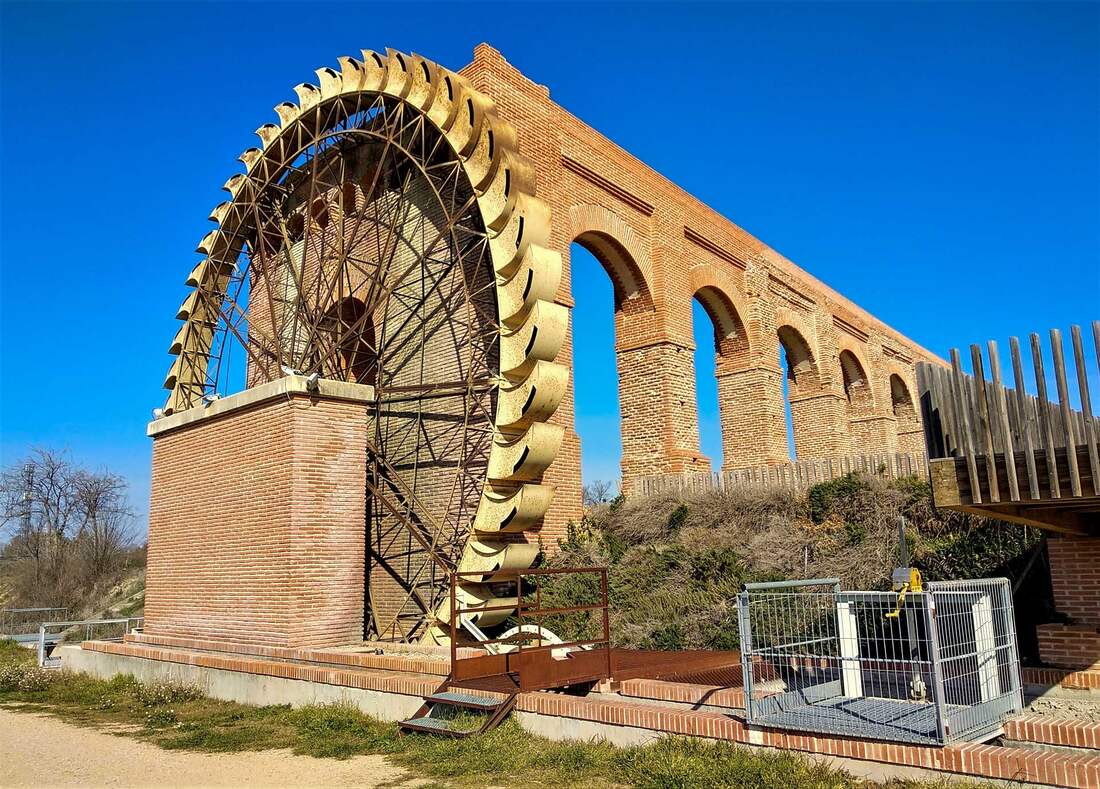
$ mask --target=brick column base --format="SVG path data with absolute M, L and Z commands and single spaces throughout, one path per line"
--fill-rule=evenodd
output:
M 859 454 L 884 452 L 891 453 L 897 451 L 896 428 L 896 421 L 893 417 L 875 416 L 850 419 L 851 454 Z
M 617 349 L 622 427 L 622 482 L 624 491 L 631 492 L 635 478 L 640 476 L 688 471 L 709 471 L 709 462 L 700 451 L 695 386 L 693 349 L 677 343 L 663 341 L 632 348 Z
M 368 428 L 370 387 L 328 382 L 341 396 L 307 395 L 302 378 L 296 391 L 288 390 L 287 378 L 224 398 L 205 409 L 192 409 L 152 423 L 154 438 L 146 588 L 145 633 L 161 636 L 219 640 L 278 647 L 322 647 L 358 643 L 363 639 L 365 606 L 366 470 L 364 449 Z

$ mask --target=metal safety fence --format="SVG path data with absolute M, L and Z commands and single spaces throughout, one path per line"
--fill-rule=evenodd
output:
M 1010 584 L 1004 578 L 927 583 L 921 592 L 843 591 L 837 578 L 747 585 L 738 602 L 747 720 L 753 725 L 922 744 L 945 744 L 958 741 L 981 741 L 997 735 L 1007 715 L 1023 708 Z
M 59 667 L 61 663 L 60 659 L 53 656 L 54 651 L 60 643 L 92 640 L 105 641 L 122 641 L 125 635 L 140 629 L 143 625 L 143 617 L 51 622 L 44 622 L 39 625 L 37 647 L 39 666 L 50 668 Z
M 14 639 L 18 641 L 32 641 L 36 636 L 40 624 L 45 621 L 64 618 L 69 612 L 69 608 L 55 607 L 36 607 L 32 608 L 10 608 L 0 609 L 0 637 Z

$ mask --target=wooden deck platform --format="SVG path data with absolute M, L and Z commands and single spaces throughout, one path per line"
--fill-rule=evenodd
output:
M 970 345 L 971 374 L 964 373 L 959 350 L 951 350 L 951 367 L 920 362 L 916 369 L 933 496 L 935 505 L 1080 536 L 1100 536 L 1100 420 L 1095 417 L 1089 385 L 1089 360 L 1080 326 L 1071 327 L 1073 365 L 1067 365 L 1060 330 L 1050 330 L 1049 367 L 1045 366 L 1043 345 L 1038 334 L 1029 336 L 1035 395 L 1027 392 L 1020 342 L 1014 336 L 1009 343 L 1013 389 L 1002 382 L 1000 355 L 995 341 L 987 343 L 985 359 L 980 345 Z M 1092 321 L 1096 371 L 1100 373 L 1100 321 Z M 1076 372 L 1076 392 L 1072 393 L 1068 372 Z M 1053 370 L 1054 386 L 1049 387 L 1045 369 Z M 1048 388 L 1056 390 L 1057 402 L 1048 397 Z M 986 379 L 985 367 L 987 359 L 991 380 Z M 1073 393 L 1080 407 L 1073 408 Z

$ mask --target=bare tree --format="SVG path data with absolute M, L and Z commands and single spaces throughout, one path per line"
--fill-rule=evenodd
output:
M 611 500 L 615 486 L 613 482 L 602 480 L 595 480 L 583 486 L 583 503 L 585 507 L 592 507 L 606 503 Z
M 74 466 L 64 454 L 48 450 L 37 450 L 28 458 L 0 472 L 0 535 L 7 531 L 9 537 L 3 547 L 8 583 L 14 585 L 17 596 L 26 602 L 54 604 L 73 600 L 96 585 L 105 575 L 118 569 L 123 555 L 131 543 L 133 515 L 127 503 L 126 483 L 121 477 L 107 472 L 91 472 Z
M 127 548 L 131 545 L 134 515 L 128 504 L 126 481 L 111 472 L 91 473 L 80 471 L 72 478 L 73 491 L 81 521 L 75 541 L 77 550 L 85 565 L 85 576 L 90 583 L 96 583 L 109 573 L 117 569 Z

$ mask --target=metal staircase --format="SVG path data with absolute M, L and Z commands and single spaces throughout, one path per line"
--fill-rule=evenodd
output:
M 461 738 L 486 732 L 498 726 L 507 716 L 515 705 L 516 692 L 490 697 L 455 688 L 448 681 L 438 691 L 426 697 L 424 703 L 415 716 L 400 722 L 399 726 L 403 732 L 419 732 Z

